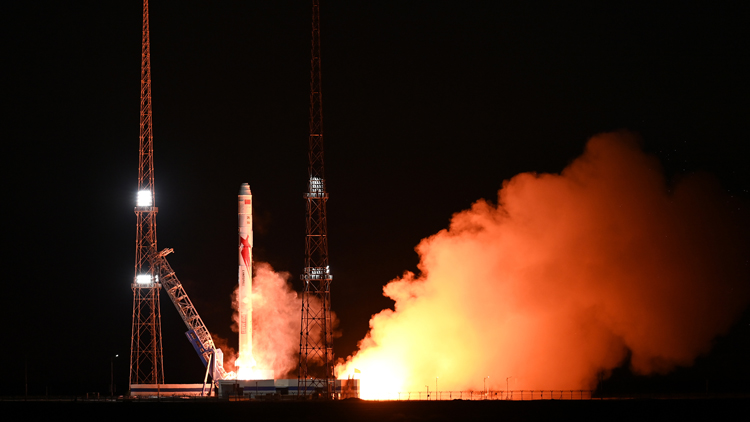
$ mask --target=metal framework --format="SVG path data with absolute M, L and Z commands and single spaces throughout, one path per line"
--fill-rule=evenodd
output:
M 170 247 L 159 252 L 157 259 L 157 265 L 160 276 L 160 281 L 183 321 L 188 329 L 186 335 L 200 357 L 205 366 L 212 366 L 210 373 L 214 381 L 235 377 L 233 372 L 228 374 L 223 367 L 223 355 L 220 350 L 216 348 L 211 335 L 167 260 L 166 256 L 174 251 Z
M 160 384 L 164 382 L 163 361 L 159 296 L 160 285 L 158 276 L 157 253 L 156 216 L 158 209 L 155 205 L 154 182 L 150 56 L 148 1 L 143 0 L 143 23 L 142 46 L 140 140 L 138 186 L 138 200 L 135 208 L 136 220 L 136 239 L 135 276 L 132 284 L 133 298 L 132 330 L 131 339 L 130 384 Z
M 335 390 L 335 378 L 333 370 L 333 341 L 331 320 L 330 289 L 332 278 L 329 268 L 326 209 L 327 194 L 325 189 L 321 80 L 319 13 L 319 0 L 313 0 L 312 15 L 310 118 L 308 189 L 304 196 L 307 204 L 306 247 L 304 272 L 301 276 L 303 284 L 300 341 L 300 360 L 298 382 L 298 395 L 307 395 L 315 393 L 328 398 L 333 398 Z

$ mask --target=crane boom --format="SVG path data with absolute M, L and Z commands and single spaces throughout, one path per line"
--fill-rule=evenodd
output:
M 235 372 L 226 372 L 223 367 L 223 354 L 220 349 L 216 348 L 212 337 L 167 260 L 165 256 L 174 251 L 170 247 L 158 252 L 157 263 L 159 270 L 159 280 L 164 288 L 179 314 L 188 329 L 186 335 L 196 350 L 204 366 L 211 364 L 213 355 L 213 367 L 211 372 L 214 380 L 234 378 Z

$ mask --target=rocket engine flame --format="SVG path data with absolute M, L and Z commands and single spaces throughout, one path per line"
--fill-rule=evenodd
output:
M 369 334 L 360 342 L 358 351 L 336 367 L 340 378 L 352 377 L 358 368 L 363 398 L 394 398 L 399 391 L 420 391 L 438 375 L 444 389 L 481 389 L 486 376 L 487 388 L 505 389 L 505 379 L 512 374 L 512 389 L 586 389 L 595 387 L 597 376 L 621 365 L 629 355 L 631 369 L 638 374 L 664 373 L 678 366 L 690 366 L 696 357 L 709 351 L 714 337 L 726 332 L 749 302 L 748 236 L 737 205 L 709 175 L 692 175 L 669 187 L 656 158 L 643 154 L 634 135 L 622 132 L 595 136 L 588 142 L 584 154 L 558 174 L 522 173 L 503 183 L 497 205 L 481 200 L 452 217 L 449 228 L 421 241 L 416 250 L 420 257 L 419 276 L 408 272 L 384 286 L 384 294 L 395 301 L 394 310 L 387 309 L 371 317 Z

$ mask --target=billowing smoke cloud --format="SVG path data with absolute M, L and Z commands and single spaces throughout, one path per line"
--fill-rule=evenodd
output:
M 253 289 L 252 297 L 253 305 L 253 352 L 258 368 L 268 368 L 274 370 L 276 378 L 286 378 L 297 368 L 298 362 L 301 300 L 288 282 L 290 274 L 285 272 L 280 273 L 274 272 L 269 263 L 255 263 L 254 268 Z
M 235 348 L 230 346 L 227 339 L 222 337 L 215 333 L 211 333 L 212 338 L 217 349 L 221 349 L 223 356 L 223 365 L 224 369 L 227 373 L 231 373 L 236 369 L 234 365 L 237 357 L 237 353 Z
M 709 175 L 688 176 L 671 187 L 665 181 L 658 160 L 642 153 L 633 134 L 619 133 L 598 135 L 590 140 L 583 155 L 558 174 L 523 173 L 502 184 L 497 205 L 481 200 L 453 217 L 449 228 L 423 240 L 418 246 L 420 275 L 408 273 L 385 286 L 384 294 L 395 301 L 395 310 L 384 310 L 370 319 L 370 330 L 357 353 L 336 368 L 341 379 L 351 375 L 355 368 L 361 371 L 363 397 L 385 397 L 398 391 L 421 391 L 439 376 L 441 389 L 482 389 L 485 376 L 488 388 L 504 389 L 508 376 L 511 389 L 574 389 L 595 387 L 596 375 L 621 365 L 630 353 L 632 370 L 642 374 L 666 372 L 675 367 L 691 365 L 696 357 L 709 351 L 713 338 L 726 331 L 748 303 L 748 244 L 740 227 L 737 207 Z
M 273 370 L 276 378 L 296 378 L 299 359 L 299 352 L 301 309 L 301 299 L 289 283 L 290 274 L 286 272 L 275 272 L 270 264 L 262 262 L 254 262 L 252 297 L 253 356 L 256 363 L 255 368 Z M 213 334 L 215 340 L 224 353 L 224 367 L 227 372 L 235 370 L 234 363 L 237 357 L 235 349 L 228 346 L 225 340 Z M 232 295 L 233 318 L 232 331 L 239 332 L 237 291 L 237 287 Z M 320 330 L 313 329 L 310 334 L 314 341 L 320 339 Z M 310 307 L 320 307 L 320 301 L 313 296 L 310 300 Z M 335 329 L 338 324 L 336 315 L 332 313 L 332 322 Z M 220 343 L 215 339 L 219 338 Z
M 256 363 L 255 368 L 273 370 L 276 378 L 288 377 L 298 365 L 298 359 L 301 300 L 288 281 L 290 274 L 285 272 L 276 273 L 270 264 L 261 262 L 254 263 L 252 294 L 252 321 L 253 357 Z M 232 294 L 233 322 L 231 328 L 233 332 L 239 332 L 237 286 Z M 224 366 L 227 371 L 234 371 L 234 363 L 237 357 L 234 349 L 228 347 L 225 351 Z

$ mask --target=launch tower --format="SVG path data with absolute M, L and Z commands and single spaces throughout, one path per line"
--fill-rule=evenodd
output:
M 298 394 L 308 395 L 317 391 L 328 398 L 333 398 L 335 377 L 333 371 L 333 341 L 331 321 L 330 288 L 332 277 L 329 268 L 327 233 L 326 204 L 328 197 L 325 186 L 322 111 L 319 12 L 319 0 L 313 0 L 312 11 L 312 24 L 309 141 L 308 189 L 305 195 L 307 211 L 304 273 L 300 276 L 303 282 L 298 383 Z
M 148 0 L 143 0 L 142 60 L 141 77 L 140 146 L 137 201 L 135 209 L 137 223 L 136 230 L 135 276 L 132 284 L 133 298 L 130 373 L 130 384 L 160 384 L 164 382 L 159 292 L 161 286 L 159 282 L 157 260 L 156 216 L 158 210 L 155 205 L 153 151 L 149 26 Z

